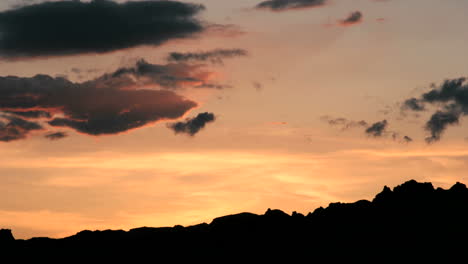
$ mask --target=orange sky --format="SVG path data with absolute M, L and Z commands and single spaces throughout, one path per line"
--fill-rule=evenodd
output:
M 249 56 L 226 59 L 223 65 L 206 65 L 206 71 L 216 72 L 210 80 L 230 86 L 223 89 L 194 89 L 188 85 L 176 92 L 200 104 L 181 118 L 193 117 L 202 112 L 216 113 L 216 121 L 209 124 L 193 137 L 182 134 L 176 135 L 166 127 L 168 121 L 161 121 L 115 135 L 91 136 L 64 127 L 69 136 L 54 142 L 43 138 L 43 131 L 34 131 L 27 139 L 1 143 L 0 178 L 0 228 L 12 228 L 16 238 L 28 238 L 36 236 L 64 237 L 85 229 L 127 229 L 142 226 L 166 226 L 196 224 L 226 214 L 247 211 L 261 214 L 269 208 L 306 213 L 331 202 L 370 199 L 386 185 L 393 187 L 407 180 L 430 181 L 436 186 L 449 187 L 457 181 L 467 182 L 468 156 L 465 123 L 449 127 L 439 142 L 428 144 L 424 142 L 427 132 L 423 127 L 432 112 L 402 116 L 398 104 L 429 89 L 431 83 L 441 83 L 444 79 L 465 76 L 468 62 L 463 56 L 468 38 L 466 32 L 468 2 L 427 0 L 401 1 L 333 1 L 325 7 L 278 12 L 252 10 L 259 1 L 250 0 L 236 1 L 203 0 L 206 10 L 199 16 L 213 23 L 237 25 L 244 33 L 233 36 L 206 34 L 193 39 L 172 41 L 157 47 L 143 46 L 102 54 L 88 54 L 20 60 L 0 60 L 1 76 L 31 77 L 39 73 L 52 76 L 65 75 L 73 82 L 83 82 L 131 65 L 142 58 L 152 64 L 163 64 L 168 52 L 190 52 L 238 48 L 248 50 Z M 326 116 L 373 123 L 385 119 L 389 121 L 389 129 L 412 138 L 414 142 L 404 143 L 387 136 L 376 138 L 367 136 L 360 127 L 341 130 L 339 126 L 330 126 L 319 117 Z M 327 26 L 345 18 L 356 9 L 362 12 L 364 21 L 347 27 Z M 10 0 L 0 4 L 0 8 L 4 10 L 21 1 Z M 79 68 L 86 72 L 81 78 L 71 68 Z

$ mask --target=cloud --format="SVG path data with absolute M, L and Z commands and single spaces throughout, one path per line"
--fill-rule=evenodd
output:
M 204 112 L 206 113 L 201 113 L 197 115 L 197 116 L 193 118 L 189 118 L 184 122 L 178 122 L 170 124 L 168 124 L 168 127 L 173 130 L 176 134 L 181 133 L 185 133 L 191 135 L 189 136 L 193 136 L 197 133 L 203 128 L 204 128 L 207 123 L 214 122 L 215 120 L 215 115 L 212 113 Z
M 118 3 L 108 0 L 94 0 L 90 2 L 72 1 L 46 2 L 24 6 L 0 12 L 0 56 L 8 58 L 65 55 L 87 53 L 102 53 L 144 45 L 160 45 L 172 39 L 188 38 L 204 30 L 204 26 L 195 16 L 204 9 L 203 5 L 170 1 L 153 1 L 147 0 Z
M 411 98 L 404 101 L 402 106 L 402 110 L 407 110 L 420 111 L 424 111 L 425 109 L 424 104 L 419 100 L 415 98 Z
M 349 120 L 345 118 L 334 118 L 327 116 L 322 116 L 320 119 L 325 122 L 332 126 L 337 126 L 341 128 L 341 130 L 346 130 L 351 128 L 360 127 L 368 127 L 368 123 L 366 121 L 362 120 L 359 121 Z
M 457 111 L 453 111 L 447 110 L 449 111 L 438 111 L 431 116 L 430 120 L 428 120 L 426 124 L 425 129 L 430 132 L 431 135 L 425 139 L 427 143 L 432 143 L 440 140 L 442 134 L 449 125 L 453 125 L 459 123 L 461 112 Z
M 433 89 L 426 93 L 422 94 L 422 100 L 429 103 L 442 102 L 447 102 L 453 100 L 460 104 L 465 106 L 468 105 L 468 99 L 465 97 L 468 93 L 468 87 L 466 84 L 466 78 L 462 77 L 463 78 L 459 78 L 450 80 L 445 80 L 442 85 L 438 88 L 434 83 L 432 86 Z
M 414 141 L 408 136 L 401 136 L 400 132 L 392 131 L 387 131 L 388 125 L 388 121 L 384 120 L 370 124 L 367 121 L 363 120 L 358 121 L 350 120 L 341 117 L 337 118 L 333 118 L 329 116 L 325 115 L 325 116 L 320 117 L 321 120 L 334 127 L 339 127 L 341 131 L 345 131 L 354 128 L 363 128 L 366 135 L 377 137 L 385 137 L 389 136 L 395 141 L 402 143 L 408 143 Z
M 272 11 L 282 11 L 298 9 L 311 8 L 324 6 L 328 1 L 326 0 L 268 0 L 260 3 L 256 5 L 257 10 L 258 9 L 268 9 Z
M 67 133 L 63 132 L 51 132 L 53 133 L 49 133 L 44 136 L 46 138 L 50 140 L 58 140 L 64 138 L 68 136 Z
M 129 86 L 136 87 L 146 86 L 149 85 L 167 89 L 175 89 L 188 86 L 202 88 L 213 88 L 220 89 L 224 86 L 217 84 L 211 83 L 210 80 L 216 73 L 211 71 L 204 70 L 202 65 L 192 65 L 184 63 L 154 64 L 149 63 L 142 59 L 140 59 L 134 66 L 121 68 L 117 69 L 114 73 L 105 75 L 93 81 L 92 82 L 99 86 L 106 86 L 110 85 L 129 88 Z
M 365 133 L 371 136 L 376 137 L 380 137 L 384 134 L 385 130 L 386 129 L 388 124 L 387 120 L 383 120 L 378 122 L 377 122 L 368 127 L 365 131 Z
M 133 78 L 118 71 L 119 74 L 107 74 L 93 80 L 81 83 L 75 83 L 63 78 L 56 78 L 46 75 L 37 75 L 31 78 L 10 76 L 6 77 L 0 77 L 0 111 L 15 112 L 39 111 L 46 112 L 51 118 L 47 119 L 46 123 L 51 126 L 60 127 L 68 127 L 83 133 L 93 135 L 116 134 L 157 122 L 158 121 L 177 119 L 181 117 L 190 110 L 197 106 L 197 103 L 181 96 L 172 91 L 151 89 L 143 87 L 138 88 L 138 78 Z M 9 125 L 3 125 L 3 130 L 19 126 L 14 123 Z M 141 74 L 145 77 L 153 76 L 143 69 Z M 136 71 L 133 75 L 139 77 L 140 72 Z M 157 85 L 158 79 L 151 79 Z M 144 84 L 150 85 L 149 81 Z
M 340 21 L 340 25 L 344 26 L 348 26 L 363 22 L 362 21 L 363 14 L 359 11 L 354 11 L 356 12 L 353 12 L 346 18 Z
M 430 134 L 426 139 L 426 142 L 432 143 L 440 140 L 442 135 L 448 126 L 459 124 L 461 116 L 468 115 L 468 85 L 465 78 L 447 79 L 440 85 L 433 84 L 430 91 L 424 93 L 418 98 L 411 98 L 405 101 L 403 106 L 404 110 L 419 111 L 425 110 L 425 104 L 430 104 L 440 107 L 432 115 L 426 123 L 425 128 Z
M 22 119 L 17 117 L 3 114 L 0 117 L 0 141 L 7 142 L 16 140 L 25 139 L 31 131 L 40 130 L 44 129 L 40 124 Z
M 216 49 L 211 51 L 189 52 L 185 53 L 175 52 L 171 52 L 168 57 L 168 61 L 175 62 L 205 62 L 207 61 L 213 64 L 223 64 L 223 59 L 228 58 L 232 58 L 236 57 L 247 56 L 248 52 L 243 49 Z

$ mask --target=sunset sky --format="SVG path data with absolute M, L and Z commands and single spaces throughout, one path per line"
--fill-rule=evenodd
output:
M 0 228 L 11 228 L 16 238 L 69 236 L 83 229 L 128 229 L 136 227 L 186 225 L 209 222 L 215 217 L 245 211 L 261 214 L 269 208 L 306 213 L 331 202 L 370 199 L 386 185 L 392 187 L 410 179 L 432 182 L 436 187 L 449 187 L 458 181 L 468 183 L 468 134 L 464 116 L 468 114 L 468 84 L 465 80 L 468 62 L 465 52 L 468 41 L 468 1 L 462 0 L 263 0 L 125 1 L 96 0 L 80 1 L 5 0 L 0 2 L 0 190 Z

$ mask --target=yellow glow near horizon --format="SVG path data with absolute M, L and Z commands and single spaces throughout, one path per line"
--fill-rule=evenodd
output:
M 12 228 L 19 239 L 38 235 L 58 237 L 74 234 L 82 229 L 126 229 L 142 226 L 171 226 L 177 224 L 185 225 L 211 221 L 214 217 L 245 211 L 260 213 L 271 207 L 284 210 L 288 213 L 295 211 L 306 213 L 331 202 L 350 202 L 360 199 L 371 199 L 384 185 L 393 186 L 413 178 L 420 181 L 433 181 L 437 186 L 448 187 L 458 181 L 463 181 L 467 179 L 462 170 L 468 166 L 455 160 L 467 156 L 468 152 L 460 150 L 438 150 L 423 152 L 418 149 L 404 151 L 359 149 L 321 154 L 293 153 L 206 151 L 201 152 L 139 153 L 124 155 L 117 152 L 106 152 L 50 158 L 47 164 L 37 157 L 6 157 L 0 161 L 1 167 L 33 169 L 37 175 L 25 183 L 19 175 L 12 181 L 16 188 L 49 190 L 39 197 L 17 196 L 13 193 L 11 199 L 30 199 L 28 211 L 0 210 L 0 225 Z M 67 174 L 48 174 L 49 169 L 66 170 Z M 48 210 L 41 209 L 44 201 L 48 201 Z M 96 204 L 90 203 L 94 198 L 104 204 Z M 67 210 L 67 202 L 71 202 L 75 205 Z M 71 194 L 60 190 L 71 190 Z M 420 173 L 423 166 L 427 170 Z

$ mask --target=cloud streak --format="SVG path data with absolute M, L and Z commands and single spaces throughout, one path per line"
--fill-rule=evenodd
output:
M 49 133 L 44 136 L 46 138 L 50 140 L 58 140 L 64 138 L 68 136 L 68 134 L 64 132 L 51 132 L 53 133 Z
M 223 59 L 230 58 L 246 56 L 249 55 L 247 51 L 243 49 L 215 49 L 210 51 L 190 52 L 185 53 L 175 52 L 171 52 L 168 57 L 168 61 L 173 62 L 209 62 L 213 64 L 224 64 Z
M 200 21 L 196 19 L 196 14 L 205 9 L 203 5 L 170 1 L 153 1 L 147 0 L 118 3 L 108 0 L 93 0 L 89 2 L 72 1 L 46 2 L 24 6 L 0 12 L 0 56 L 9 58 L 66 55 L 86 53 L 102 53 L 144 45 L 160 45 L 172 39 L 188 38 L 203 31 L 204 27 Z
M 50 112 L 38 110 L 34 111 L 34 110 L 32 111 L 11 111 L 7 112 L 7 113 L 11 114 L 25 118 L 31 119 L 44 118 L 50 118 L 51 116 Z
M 336 126 L 341 128 L 341 130 L 347 130 L 351 128 L 362 127 L 368 127 L 368 123 L 366 121 L 362 120 L 359 121 L 349 120 L 345 118 L 334 118 L 327 116 L 322 116 L 320 119 L 325 122 L 332 126 Z
M 129 88 L 127 87 L 155 86 L 166 89 L 174 89 L 186 87 L 211 88 L 221 89 L 222 85 L 211 83 L 210 79 L 217 73 L 203 69 L 203 65 L 192 65 L 184 63 L 154 64 L 149 63 L 142 59 L 141 58 L 133 67 L 125 67 L 117 69 L 114 73 L 104 75 L 91 82 L 99 86 L 106 86 L 110 85 Z

